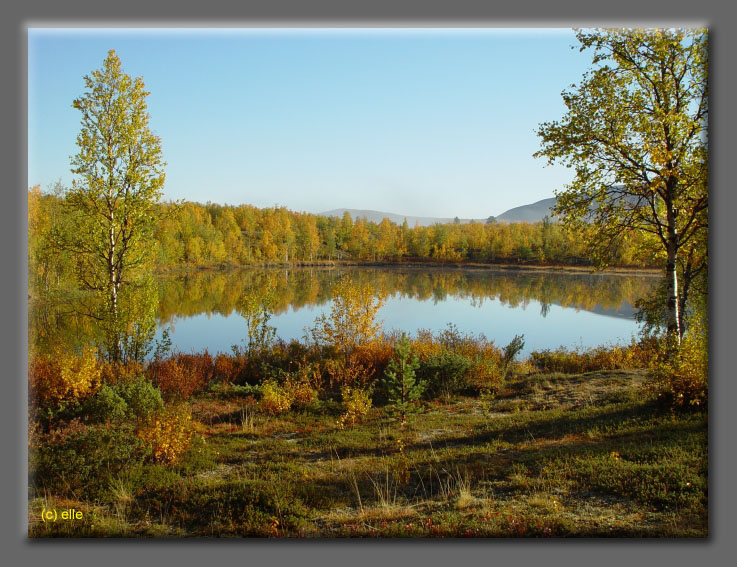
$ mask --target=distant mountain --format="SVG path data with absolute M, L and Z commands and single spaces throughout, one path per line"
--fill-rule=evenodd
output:
M 350 214 L 353 220 L 364 218 L 371 222 L 380 223 L 385 217 L 397 224 L 402 224 L 406 218 L 409 227 L 420 226 L 431 226 L 438 223 L 443 224 L 454 222 L 454 218 L 425 217 L 406 215 L 370 210 L 366 210 L 346 209 L 342 208 L 324 212 L 318 215 L 329 217 L 336 217 L 341 218 L 346 211 Z M 470 223 L 472 219 L 459 219 L 460 223 Z M 485 221 L 485 219 L 474 219 L 480 221 Z
M 405 219 L 410 227 L 419 226 L 430 226 L 436 224 L 454 223 L 455 217 L 422 217 L 370 210 L 361 210 L 340 208 L 318 214 L 322 216 L 341 218 L 347 210 L 353 220 L 364 218 L 369 221 L 379 223 L 385 218 L 397 224 L 402 224 Z M 530 204 L 517 207 L 508 210 L 496 217 L 497 222 L 541 222 L 546 215 L 552 218 L 551 207 L 555 205 L 557 199 L 553 197 Z M 465 224 L 473 221 L 486 222 L 487 216 L 474 219 L 459 219 L 460 223 Z
M 534 203 L 517 207 L 510 209 L 496 217 L 497 221 L 506 222 L 537 222 L 542 221 L 545 216 L 553 217 L 551 209 L 556 203 L 556 197 L 544 199 Z

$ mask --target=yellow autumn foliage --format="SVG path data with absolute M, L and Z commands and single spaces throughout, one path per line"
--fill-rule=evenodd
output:
M 158 462 L 169 464 L 176 462 L 189 447 L 193 431 L 191 415 L 186 406 L 180 405 L 178 406 L 169 406 L 146 425 L 140 428 L 137 433 L 138 437 L 150 445 L 153 459 Z
M 285 383 L 284 388 L 295 406 L 303 407 L 307 406 L 317 398 L 317 392 L 306 379 L 299 380 L 289 379 Z
M 100 383 L 101 371 L 94 349 L 86 347 L 78 354 L 57 346 L 50 354 L 36 355 L 31 362 L 29 370 L 29 383 L 33 400 L 42 405 L 59 403 L 87 397 L 95 392 Z
M 317 318 L 311 332 L 313 338 L 317 344 L 334 346 L 338 350 L 346 357 L 360 345 L 368 343 L 377 339 L 382 332 L 381 323 L 376 320 L 377 312 L 385 304 L 385 295 L 381 290 L 377 291 L 368 283 L 361 284 L 353 281 L 349 276 L 345 276 L 334 287 L 330 314 L 324 314 Z
M 260 410 L 267 414 L 275 415 L 289 410 L 294 402 L 294 398 L 291 392 L 287 389 L 281 386 L 275 380 L 265 380 L 262 385 L 262 398 L 260 402 Z
M 346 385 L 341 388 L 341 392 L 345 411 L 338 420 L 337 424 L 340 429 L 344 429 L 347 424 L 352 425 L 361 422 L 370 409 L 372 404 L 371 395 L 371 390 L 352 387 Z
M 651 364 L 650 373 L 650 387 L 660 400 L 677 407 L 704 406 L 708 399 L 708 343 L 706 326 L 696 321 L 688 330 L 676 352 L 659 357 Z

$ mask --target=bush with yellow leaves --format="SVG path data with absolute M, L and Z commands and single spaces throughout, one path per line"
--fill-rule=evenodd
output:
M 655 341 L 651 338 L 646 338 L 639 341 L 632 340 L 629 345 L 606 345 L 590 348 L 579 348 L 570 350 L 564 347 L 552 350 L 533 351 L 530 355 L 530 362 L 538 372 L 580 373 L 598 370 L 608 370 L 642 368 L 646 368 L 653 359 L 657 359 Z
M 189 411 L 184 405 L 168 406 L 147 424 L 139 428 L 137 432 L 138 437 L 144 441 L 151 447 L 153 459 L 158 462 L 169 464 L 176 462 L 179 458 L 189 447 L 193 431 L 192 419 Z
M 271 415 L 276 415 L 290 409 L 294 401 L 293 394 L 287 388 L 280 386 L 274 379 L 270 379 L 263 382 L 262 387 L 262 398 L 260 402 L 260 409 L 265 413 Z
M 708 346 L 707 333 L 704 323 L 694 322 L 685 335 L 679 347 L 672 349 L 670 353 L 664 348 L 660 355 L 650 366 L 650 388 L 654 391 L 661 402 L 680 408 L 704 406 L 708 399 Z
M 29 383 L 32 400 L 39 406 L 57 405 L 63 402 L 82 399 L 94 393 L 100 383 L 101 369 L 98 363 L 94 349 L 86 346 L 79 355 L 59 347 L 49 354 L 36 355 L 29 366 Z
M 341 391 L 345 412 L 338 420 L 337 424 L 340 429 L 344 429 L 347 424 L 353 425 L 360 422 L 369 411 L 372 404 L 371 396 L 373 392 L 369 389 L 362 389 L 349 386 L 342 386 Z
M 340 354 L 339 360 L 331 364 L 326 364 L 326 370 L 330 378 L 331 386 L 350 384 L 370 374 L 372 370 L 370 361 L 363 359 L 360 352 L 366 345 L 379 340 L 382 331 L 381 324 L 377 319 L 377 313 L 386 301 L 384 292 L 375 290 L 370 284 L 360 283 L 346 274 L 337 282 L 332 291 L 331 313 L 321 315 L 315 319 L 315 325 L 309 332 L 315 344 L 323 348 L 332 348 Z

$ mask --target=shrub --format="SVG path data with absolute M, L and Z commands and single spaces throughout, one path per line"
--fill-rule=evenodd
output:
M 337 424 L 340 429 L 345 428 L 346 424 L 354 425 L 362 420 L 364 416 L 368 413 L 372 405 L 371 396 L 372 393 L 370 389 L 364 389 L 348 386 L 342 386 L 341 393 L 345 412 L 338 420 Z
M 447 328 L 434 335 L 430 330 L 419 330 L 416 339 L 412 341 L 412 348 L 422 362 L 417 375 L 428 381 L 427 396 L 449 395 L 471 388 L 478 390 L 491 387 L 496 387 L 502 382 L 505 371 L 504 356 L 501 349 L 483 335 L 476 335 L 460 332 L 454 324 L 449 324 Z M 509 350 L 507 368 L 517 352 Z
M 391 337 L 382 337 L 362 344 L 356 348 L 354 357 L 356 364 L 362 368 L 367 381 L 370 381 L 372 377 L 378 377 L 383 375 L 393 354 L 396 341 Z
M 83 408 L 83 412 L 92 420 L 96 422 L 114 421 L 121 420 L 125 417 L 128 409 L 127 403 L 115 390 L 115 389 L 107 384 L 103 384 L 98 390 L 95 395 L 88 399 Z
M 197 378 L 199 386 L 196 392 L 201 392 L 210 384 L 214 377 L 215 369 L 213 358 L 206 349 L 203 353 L 191 354 L 177 353 L 175 356 L 178 361 Z
M 132 420 L 140 422 L 149 420 L 164 410 L 164 405 L 161 392 L 150 382 L 142 378 L 139 378 L 135 380 L 122 383 L 115 387 L 115 391 L 122 399 L 126 405 L 126 418 Z
M 308 360 L 306 355 L 302 354 L 301 360 L 297 360 L 296 364 L 297 368 L 292 374 L 295 380 L 309 384 L 313 389 L 319 391 L 323 383 L 323 372 L 324 368 L 321 360 L 312 361 Z
M 470 358 L 485 351 L 487 346 L 494 345 L 482 335 L 477 336 L 471 333 L 467 333 L 461 332 L 453 323 L 448 323 L 446 328 L 438 333 L 435 340 L 443 349 Z
M 99 498 L 111 481 L 125 470 L 142 464 L 151 452 L 145 442 L 138 438 L 132 425 L 124 424 L 114 427 L 103 425 L 83 425 L 78 419 L 39 437 L 33 449 L 29 451 L 29 473 L 37 491 L 42 488 L 59 495 L 64 494 L 91 500 Z
M 316 345 L 333 347 L 341 354 L 347 371 L 356 366 L 365 366 L 364 361 L 350 357 L 360 346 L 373 342 L 379 338 L 381 330 L 380 322 L 376 320 L 378 311 L 385 302 L 384 294 L 376 292 L 370 285 L 354 282 L 350 276 L 343 276 L 336 284 L 332 291 L 331 311 L 316 318 L 314 327 L 308 332 Z M 353 378 L 352 373 L 348 372 L 343 375 L 336 375 L 337 378 Z M 351 382 L 338 382 L 344 384 Z
M 178 353 L 167 359 L 153 361 L 150 365 L 148 371 L 153 383 L 158 386 L 166 400 L 186 400 L 192 395 L 205 390 L 213 378 L 215 371 L 215 364 L 210 354 L 206 351 L 201 354 L 188 354 Z
M 693 325 L 685 335 L 680 346 L 669 351 L 664 345 L 660 354 L 652 363 L 650 369 L 650 388 L 662 403 L 681 408 L 706 405 L 708 398 L 708 344 L 706 330 L 700 325 Z
M 286 411 L 290 409 L 294 400 L 291 394 L 288 390 L 281 386 L 274 380 L 266 380 L 262 385 L 262 398 L 260 402 L 260 408 L 263 412 L 271 415 L 275 415 Z
M 95 352 L 92 348 L 86 347 L 78 354 L 57 348 L 50 354 L 36 355 L 29 366 L 29 383 L 31 398 L 38 407 L 57 406 L 65 402 L 75 401 L 83 399 L 95 392 L 100 382 L 101 369 L 98 364 Z
M 240 385 L 228 383 L 214 383 L 209 389 L 209 391 L 222 397 L 232 397 L 236 396 L 245 397 L 249 397 L 259 399 L 262 397 L 262 385 L 252 385 L 248 384 L 244 385 Z
M 214 379 L 224 382 L 229 382 L 233 383 L 239 380 L 244 368 L 243 360 L 234 356 L 221 353 L 215 357 L 213 374 Z
M 418 356 L 419 360 L 426 360 L 435 355 L 439 355 L 443 350 L 443 346 L 436 342 L 431 331 L 424 329 L 420 329 L 417 333 L 417 338 L 411 342 L 413 350 Z
M 438 355 L 431 355 L 427 361 L 421 361 L 417 371 L 418 376 L 427 383 L 426 393 L 429 398 L 433 398 L 443 395 L 447 397 L 460 392 L 468 386 L 466 376 L 467 372 L 472 365 L 472 361 L 466 356 L 445 350 Z
M 325 361 L 324 367 L 329 380 L 329 386 L 332 390 L 338 386 L 348 385 L 360 388 L 362 384 L 366 384 L 374 373 L 373 368 L 363 363 L 356 353 L 350 353 L 346 359 L 329 359 Z
M 177 405 L 168 407 L 152 419 L 144 426 L 139 428 L 137 435 L 151 447 L 153 459 L 157 462 L 169 464 L 176 462 L 189 446 L 193 432 L 190 413 L 184 405 Z
M 300 407 L 305 407 L 311 404 L 315 400 L 317 399 L 317 391 L 313 388 L 307 380 L 296 380 L 290 377 L 285 383 L 284 388 L 287 394 L 291 399 L 294 405 Z
M 541 372 L 579 373 L 597 370 L 607 370 L 641 368 L 648 366 L 648 361 L 653 358 L 655 350 L 651 338 L 638 343 L 633 340 L 630 345 L 624 346 L 615 345 L 594 347 L 596 348 L 569 350 L 563 347 L 553 350 L 533 351 L 530 355 L 531 363 Z
M 492 388 L 496 389 L 503 383 L 503 372 L 501 366 L 497 361 L 486 358 L 482 356 L 475 356 L 467 372 L 469 387 L 479 392 L 482 390 Z
M 524 335 L 516 335 L 508 345 L 504 347 L 502 359 L 502 380 L 506 378 L 510 366 L 516 356 L 524 347 Z
M 142 363 L 134 360 L 130 360 L 125 362 L 115 361 L 103 361 L 101 364 L 101 374 L 100 381 L 105 384 L 114 385 L 122 381 L 134 379 L 142 374 L 144 370 Z
M 88 399 L 82 409 L 87 418 L 95 422 L 118 421 L 125 419 L 129 422 L 141 423 L 150 420 L 163 410 L 164 406 L 161 392 L 152 384 L 143 378 L 138 378 L 119 383 L 113 386 L 103 384 L 94 396 Z

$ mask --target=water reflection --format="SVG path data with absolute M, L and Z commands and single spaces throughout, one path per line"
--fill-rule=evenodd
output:
M 419 328 L 439 330 L 452 321 L 464 332 L 481 333 L 501 344 L 519 333 L 526 333 L 528 353 L 531 349 L 581 345 L 589 346 L 626 340 L 637 330 L 633 320 L 635 300 L 647 294 L 657 283 L 657 278 L 648 276 L 545 272 L 514 270 L 419 268 L 408 267 L 370 268 L 336 268 L 251 269 L 228 272 L 199 272 L 160 278 L 159 322 L 162 327 L 173 326 L 173 342 L 182 350 L 226 351 L 243 339 L 245 328 L 236 311 L 238 299 L 246 292 L 264 293 L 272 288 L 275 298 L 275 316 L 272 321 L 281 339 L 301 339 L 305 327 L 311 325 L 317 315 L 328 310 L 332 288 L 345 273 L 359 281 L 368 283 L 389 297 L 387 304 L 379 313 L 386 330 L 397 329 L 413 333 Z
M 311 326 L 318 315 L 328 310 L 333 286 L 346 273 L 360 282 L 366 282 L 388 297 L 387 305 L 378 313 L 386 330 L 403 330 L 413 334 L 420 328 L 438 331 L 451 322 L 464 332 L 482 333 L 502 345 L 520 332 L 526 335 L 527 350 L 578 344 L 589 346 L 626 340 L 637 331 L 632 304 L 657 286 L 658 278 L 650 276 L 547 272 L 522 270 L 404 267 L 246 269 L 222 272 L 202 271 L 158 277 L 159 305 L 158 309 L 159 337 L 163 328 L 172 327 L 173 345 L 183 351 L 208 349 L 212 352 L 227 352 L 245 337 L 245 326 L 236 309 L 239 299 L 247 292 L 260 294 L 272 289 L 275 300 L 274 323 L 279 337 L 285 340 L 301 339 L 307 326 Z M 75 316 L 70 303 L 52 299 L 33 302 L 29 307 L 29 345 L 42 350 L 53 344 L 76 345 L 93 340 L 96 328 L 92 319 Z
M 485 301 L 496 300 L 511 307 L 525 307 L 533 300 L 539 303 L 541 316 L 547 316 L 551 305 L 597 312 L 603 315 L 633 317 L 632 306 L 636 299 L 648 293 L 658 280 L 648 276 L 489 270 L 407 268 L 364 268 L 342 269 L 295 268 L 289 269 L 254 269 L 223 272 L 195 272 L 159 278 L 159 321 L 165 323 L 175 316 L 190 316 L 202 313 L 228 315 L 232 313 L 244 292 L 275 290 L 276 314 L 286 312 L 289 307 L 298 308 L 308 305 L 322 305 L 330 301 L 333 285 L 346 273 L 359 282 L 367 282 L 385 295 L 431 302 L 436 305 L 451 298 L 468 300 L 475 307 L 482 307 Z

